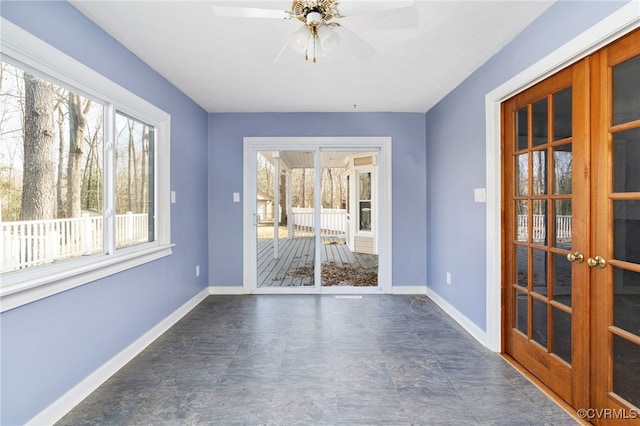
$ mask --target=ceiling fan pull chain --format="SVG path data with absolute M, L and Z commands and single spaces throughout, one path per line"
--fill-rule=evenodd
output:
M 313 63 L 316 63 L 316 42 L 317 38 L 314 34 L 313 39 Z

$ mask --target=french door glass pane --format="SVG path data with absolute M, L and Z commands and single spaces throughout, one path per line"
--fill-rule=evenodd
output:
M 515 181 L 516 195 L 525 196 L 529 194 L 529 176 L 528 172 L 529 168 L 529 164 L 528 160 L 529 156 L 528 153 L 516 155 L 516 166 Z
M 528 331 L 528 298 L 527 293 L 519 291 L 514 291 L 515 301 L 515 319 L 516 329 L 523 333 L 523 334 L 527 335 Z
M 640 377 L 640 346 L 630 341 L 616 335 L 613 335 L 613 390 L 615 393 L 636 406 L 640 406 L 640 386 L 638 386 L 638 377 Z
M 567 260 L 565 255 L 561 254 L 553 253 L 554 266 L 553 271 L 553 299 L 567 306 L 571 306 L 572 301 L 571 297 L 572 293 L 572 278 L 571 265 Z
M 538 151 L 534 151 L 532 155 L 533 155 L 533 195 L 547 195 L 547 150 L 540 150 Z
M 614 247 L 614 259 L 640 264 L 640 200 L 615 200 L 613 203 Z
M 555 218 L 554 222 L 555 226 L 555 233 L 554 237 L 555 241 L 555 246 L 562 249 L 571 250 L 572 246 L 572 200 L 554 200 L 554 212 Z
M 614 268 L 614 325 L 619 328 L 634 334 L 640 337 L 640 273 L 619 268 Z
M 520 151 L 528 148 L 528 121 L 527 108 L 525 107 L 516 112 L 516 129 L 517 133 L 516 138 L 516 150 Z
M 553 352 L 568 363 L 571 363 L 571 349 L 572 345 L 571 338 L 571 314 L 554 307 L 553 310 Z
M 533 146 L 545 144 L 548 142 L 548 101 L 546 97 L 533 104 Z
M 553 95 L 554 111 L 553 116 L 554 140 L 558 140 L 568 138 L 572 136 L 572 88 L 570 87 L 558 92 Z
M 526 242 L 530 241 L 529 240 L 528 211 L 528 200 L 520 200 L 515 202 L 516 204 L 516 224 L 517 228 L 516 231 L 516 235 L 517 241 Z
M 572 145 L 570 143 L 553 148 L 554 162 L 554 194 L 572 194 L 572 166 L 573 162 L 572 149 Z
M 620 124 L 640 119 L 640 56 L 637 56 L 618 65 L 613 68 L 613 116 L 614 125 Z
M 613 175 L 614 185 L 614 192 L 640 192 L 640 128 L 619 132 L 614 135 L 613 145 L 614 155 L 614 171 Z
M 533 200 L 533 243 L 540 245 L 547 245 L 547 218 L 548 220 L 547 211 L 547 200 Z
M 532 313 L 533 327 L 532 336 L 533 340 L 537 342 L 541 345 L 547 348 L 547 334 L 548 314 L 547 312 L 548 306 L 546 302 L 533 298 Z
M 548 293 L 547 270 L 548 265 L 547 258 L 547 252 L 543 250 L 533 249 L 533 291 L 546 296 Z
M 516 246 L 517 272 L 516 283 L 524 288 L 528 288 L 528 248 L 525 246 Z

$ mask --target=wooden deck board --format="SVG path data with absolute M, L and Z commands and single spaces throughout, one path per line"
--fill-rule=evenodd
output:
M 312 274 L 306 275 L 301 275 L 301 268 L 307 267 L 312 268 L 315 261 L 315 237 L 300 237 L 292 239 L 280 238 L 279 243 L 279 259 L 273 259 L 273 240 L 269 238 L 258 239 L 258 248 L 257 269 L 258 287 L 279 286 L 313 286 L 314 278 Z M 322 263 L 332 262 L 339 266 L 349 265 L 368 269 L 377 270 L 378 264 L 378 256 L 351 252 L 346 244 L 322 244 L 321 259 Z

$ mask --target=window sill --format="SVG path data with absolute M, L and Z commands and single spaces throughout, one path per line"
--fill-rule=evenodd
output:
M 0 288 L 0 312 L 4 312 L 18 307 L 123 271 L 161 258 L 172 254 L 173 243 L 169 245 L 156 245 L 133 249 L 127 249 L 113 256 L 103 255 L 91 256 L 90 258 L 73 260 L 54 265 L 44 266 L 35 268 L 31 271 L 23 271 L 5 274 L 0 277 L 2 288 Z

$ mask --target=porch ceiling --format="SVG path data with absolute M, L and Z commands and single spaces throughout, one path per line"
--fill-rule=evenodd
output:
M 286 169 L 314 168 L 314 151 L 260 151 L 260 154 L 273 165 L 275 156 L 279 155 L 281 161 Z M 329 151 L 321 152 L 320 161 L 321 168 L 346 168 L 347 162 L 349 157 L 356 154 L 362 155 L 364 152 Z

